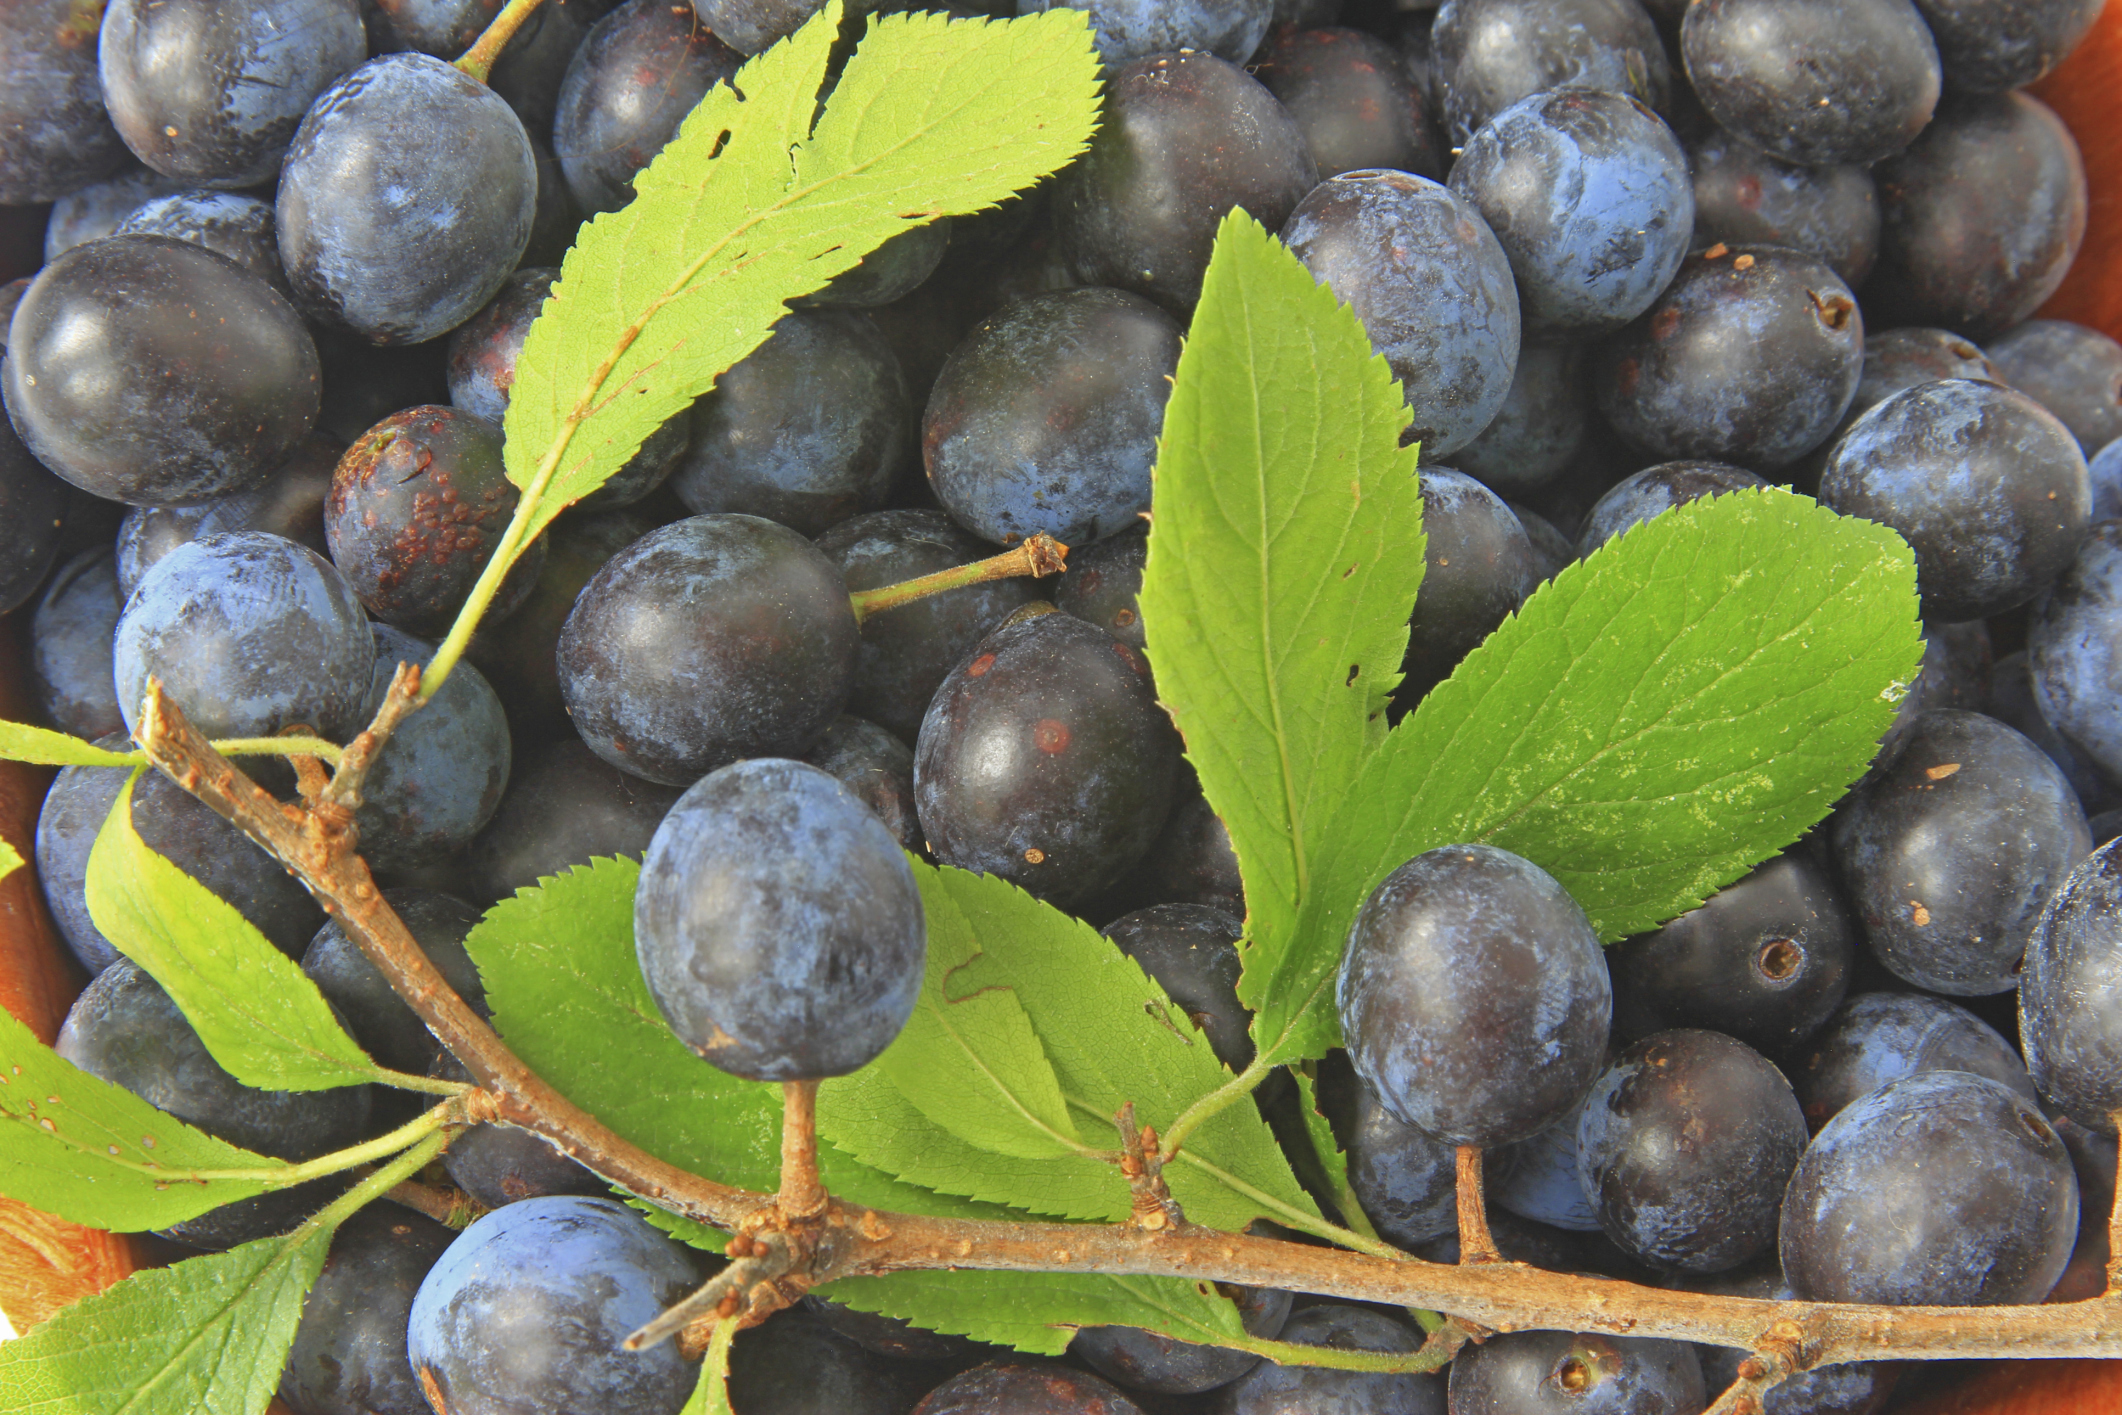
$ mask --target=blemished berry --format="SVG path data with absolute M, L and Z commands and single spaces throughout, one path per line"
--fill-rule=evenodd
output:
M 808 540 L 780 525 L 752 516 L 710 514 L 666 525 L 613 556 L 582 590 L 558 640 L 560 687 L 576 729 L 592 749 L 617 767 L 649 780 L 680 787 L 745 756 L 801 754 L 815 744 L 846 703 L 854 671 L 859 632 L 840 572 Z
M 1876 261 L 1881 231 L 1881 214 L 1876 185 L 1863 165 L 1802 166 L 1773 157 L 1713 126 L 1686 145 L 1694 198 L 1694 230 L 1690 248 L 1703 248 L 1715 244 L 1788 246 L 1824 260 L 1853 289 L 1860 288 Z
M 1142 653 L 1068 614 L 1032 606 L 981 641 L 938 687 L 915 748 L 915 797 L 926 842 L 939 860 L 973 872 L 995 874 L 1063 907 L 1096 896 L 1144 856 L 1169 814 L 1179 757 L 1178 738 L 1155 699 Z
M 1058 608 L 1102 628 L 1118 640 L 1138 649 L 1145 647 L 1146 635 L 1138 603 L 1147 557 L 1147 527 L 1137 526 L 1078 550 L 1072 550 L 1052 598 Z
M 110 120 L 101 90 L 93 25 L 85 24 L 70 0 L 32 0 L 0 10 L 0 134 L 0 205 L 51 202 L 115 174 L 130 162 L 130 154 Z
M 2005 992 L 2015 985 L 2017 966 L 2049 894 L 2091 849 L 2084 812 L 2059 769 L 2036 745 L 2011 728 L 1979 713 L 1943 708 L 1919 716 L 1893 766 L 1848 798 L 1834 816 L 1832 838 L 1841 875 L 1874 956 L 1893 973 L 1916 986 L 1957 997 Z
M 1141 1409 L 1114 1386 L 1099 1376 L 1051 1363 L 1037 1363 L 1019 1358 L 990 1362 L 954 1376 L 935 1388 L 914 1408 L 913 1415 L 992 1415 L 1005 1410 L 1011 1415 L 1142 1415 Z
M 1993 1081 L 1964 1072 L 1940 1071 L 1907 1076 L 1854 1101 L 1823 1128 L 1802 1157 L 1784 1198 L 1779 1244 L 1783 1269 L 1795 1294 L 1806 1300 L 1940 1306 L 2002 1305 L 2041 1302 L 2062 1272 L 2076 1238 L 2080 1196 L 2067 1148 L 2036 1107 Z
M 620 209 L 633 198 L 633 177 L 653 159 L 709 90 L 729 80 L 743 61 L 720 26 L 700 24 L 684 7 L 661 0 L 630 0 L 599 19 L 570 60 L 558 92 L 552 136 L 554 151 L 576 204 L 589 215 Z
M 605 1415 L 674 1415 L 694 1387 L 697 1371 L 671 1341 L 638 1353 L 620 1349 L 626 1336 L 686 1295 L 700 1279 L 693 1255 L 615 1199 L 549 1197 L 515 1203 L 488 1213 L 463 1231 L 430 1269 L 413 1299 L 405 1339 L 410 1365 L 423 1390 L 431 1388 L 454 1415 L 506 1415 L 526 1409 L 594 1409 Z
M 1217 1059 L 1233 1072 L 1242 1072 L 1251 1062 L 1256 1051 L 1248 1032 L 1252 1016 L 1240 1001 L 1236 990 L 1242 967 L 1236 944 L 1243 931 L 1242 921 L 1226 912 L 1196 904 L 1165 903 L 1125 914 L 1099 931 L 1142 967 L 1206 1038 Z
M 914 1008 L 927 953 L 922 900 L 898 841 L 866 806 L 826 773 L 802 763 L 764 758 L 739 763 L 703 777 L 672 807 L 649 846 L 635 900 L 635 947 L 650 993 L 681 1042 L 721 1069 L 754 1080 L 812 1080 L 847 1074 L 867 1064 L 895 1038 Z
M 1677 1415 L 1704 1410 L 1709 1400 L 1696 1350 L 1686 1342 L 1561 1332 L 1533 1331 L 1501 1335 L 1479 1346 L 1469 1346 L 1451 1366 L 1449 1382 L 1452 1415 L 1574 1415 L 1582 1410 L 1621 1415 Z
M 1584 912 L 1553 877 L 1521 857 L 1484 845 L 1453 845 L 1432 850 L 1400 867 L 1379 884 L 1357 913 L 1340 970 L 1336 993 L 1344 1037 L 1355 1068 L 1396 1118 L 1450 1144 L 1490 1147 L 1525 1138 L 1544 1129 L 1581 1100 L 1599 1071 L 1608 1035 L 1612 1001 L 1605 959 Z
M 914 794 L 912 751 L 905 743 L 876 724 L 844 714 L 830 726 L 804 760 L 835 778 L 878 817 L 906 850 L 919 852 L 921 844 Z
M 1269 46 L 1255 74 L 1297 119 L 1322 179 L 1355 170 L 1385 168 L 1440 179 L 1447 166 L 1427 116 L 1423 100 L 1389 43 L 1363 31 L 1339 28 L 1293 30 Z

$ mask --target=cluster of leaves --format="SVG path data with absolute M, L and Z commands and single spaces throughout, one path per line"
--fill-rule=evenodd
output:
M 1353 910 L 1392 867 L 1444 842 L 1487 841 L 1527 856 L 1563 880 L 1609 940 L 1681 913 L 1803 833 L 1863 770 L 1919 657 L 1912 558 L 1895 536 L 1776 490 L 1728 496 L 1665 514 L 1559 574 L 1395 728 L 1386 719 L 1424 566 L 1415 450 L 1400 448 L 1403 397 L 1355 319 L 1257 224 L 1235 213 L 1221 232 L 1167 412 L 1142 606 L 1156 678 L 1211 804 L 1231 829 L 1249 904 L 1241 994 L 1254 1012 L 1258 1062 L 1233 1078 L 1152 980 L 1083 923 L 997 880 L 916 863 L 929 924 L 930 971 L 913 1021 L 874 1066 L 821 1088 L 822 1176 L 841 1197 L 883 1209 L 964 1218 L 1117 1221 L 1129 1212 L 1113 1120 L 1123 1104 L 1182 1144 L 1166 1176 L 1191 1221 L 1234 1231 L 1260 1218 L 1353 1247 L 1385 1252 L 1368 1233 L 1331 1223 L 1295 1171 L 1311 1174 L 1360 1229 L 1333 1138 L 1312 1101 L 1308 1065 L 1338 1040 L 1328 990 Z M 908 224 L 988 206 L 1069 161 L 1093 126 L 1095 65 L 1080 14 L 985 25 L 901 16 L 873 24 L 821 110 L 839 4 L 707 98 L 640 182 L 637 202 L 589 227 L 526 346 L 507 425 L 508 468 L 525 497 L 490 579 L 562 508 L 601 485 L 652 430 L 762 341 L 778 314 Z M 297 1166 L 227 1146 L 74 1069 L 0 1014 L 0 1192 L 91 1226 L 141 1231 L 330 1171 L 398 1156 L 297 1233 L 135 1277 L 0 1350 L 0 1410 L 28 1409 L 55 1390 L 96 1411 L 151 1389 L 173 1410 L 261 1409 L 335 1223 L 433 1150 L 448 1104 L 373 1146 Z M 633 862 L 602 859 L 499 903 L 469 937 L 501 1036 L 540 1075 L 644 1151 L 731 1185 L 770 1191 L 778 1181 L 780 1093 L 702 1065 L 665 1028 L 633 961 Z M 123 796 L 92 856 L 88 891 L 97 925 L 173 993 L 218 1061 L 246 1083 L 281 1090 L 392 1082 L 339 1028 L 315 987 L 231 909 L 140 843 Z M 1195 1341 L 1249 1346 L 1233 1305 L 1205 1283 L 1071 1274 L 919 1272 L 836 1282 L 836 1301 L 1028 1351 L 1057 1353 L 1081 1324 L 1133 1324 Z M 1308 1153 L 1287 1154 L 1245 1095 L 1283 1064 L 1303 1087 Z M 5 754 L 120 768 L 139 759 L 8 726 Z M 707 1248 L 721 1236 L 643 1206 L 656 1223 Z M 460 647 L 480 613 L 476 600 L 448 641 Z

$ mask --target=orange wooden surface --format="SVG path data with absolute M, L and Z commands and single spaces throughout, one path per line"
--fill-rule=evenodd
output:
M 2057 70 L 2035 86 L 2032 91 L 2055 110 L 2076 136 L 2086 163 L 2090 196 L 2086 242 L 2061 289 L 2039 312 L 2044 317 L 2074 320 L 2099 328 L 2111 336 L 2122 340 L 2122 280 L 2116 277 L 2117 264 L 2122 262 L 2122 3 L 2109 3 L 2093 31 Z

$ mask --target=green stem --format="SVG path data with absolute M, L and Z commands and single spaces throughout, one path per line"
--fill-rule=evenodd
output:
M 305 1228 L 324 1227 L 335 1228 L 367 1204 L 385 1195 L 399 1183 L 417 1173 L 442 1151 L 448 1140 L 447 1134 L 432 1134 L 359 1183 L 346 1194 L 319 1212 L 305 1224 Z
M 1393 1374 L 1428 1374 L 1452 1359 L 1452 1352 L 1423 1350 L 1399 1353 L 1341 1349 L 1248 1337 L 1240 1339 L 1218 1337 L 1213 1344 L 1258 1354 L 1281 1366 L 1307 1366 L 1361 1372 Z
M 520 27 L 539 6 L 543 0 L 510 0 L 469 50 L 454 63 L 457 69 L 482 83 L 487 82 L 491 69 L 501 52 Z
M 1219 1088 L 1196 1101 L 1162 1133 L 1165 1163 L 1170 1163 L 1178 1156 L 1185 1141 L 1199 1126 L 1252 1093 L 1265 1081 L 1273 1067 L 1256 1060 L 1247 1069 Z
M 308 737 L 267 737 L 218 741 L 213 744 L 224 756 L 314 756 L 336 767 L 344 751 L 341 747 L 318 738 Z
M 529 538 L 523 532 L 538 510 L 549 473 L 544 473 L 521 495 L 514 515 L 437 652 L 422 671 L 420 702 L 432 700 L 464 653 L 485 612 L 490 606 Z
M 1024 577 L 1040 578 L 1065 571 L 1067 547 L 1041 532 L 1003 554 L 895 584 L 851 593 L 850 600 L 858 624 L 873 614 L 898 607 L 949 590 L 1000 579 Z
M 1274 1216 L 1275 1221 L 1297 1230 L 1309 1233 L 1350 1250 L 1394 1261 L 1409 1261 L 1410 1255 L 1385 1243 L 1333 1224 L 1277 1199 L 1190 1152 L 1184 1152 L 1174 1161 L 1198 1169 L 1233 1191 L 1249 1199 Z
M 378 1066 L 373 1073 L 375 1083 L 405 1090 L 446 1097 L 453 1097 L 465 1094 L 473 1088 L 466 1083 L 396 1071 Z
M 286 1188 L 395 1155 L 412 1144 L 434 1136 L 437 1150 L 446 1137 L 434 1134 L 453 1121 L 462 1122 L 462 1106 L 446 1102 L 424 1112 L 415 1119 L 376 1139 L 273 1172 L 269 1181 L 274 1188 Z M 261 1179 L 257 1171 L 197 1171 L 192 1177 L 208 1179 Z M 418 1166 L 399 1176 L 400 1180 L 417 1171 Z

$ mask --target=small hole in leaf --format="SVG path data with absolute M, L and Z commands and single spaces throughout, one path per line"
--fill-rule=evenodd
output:
M 1345 681 L 1345 686 L 1353 685 L 1360 673 L 1360 665 L 1351 665 Z
M 710 161 L 718 159 L 732 135 L 730 130 L 723 130 L 717 137 L 711 147 L 708 157 Z

